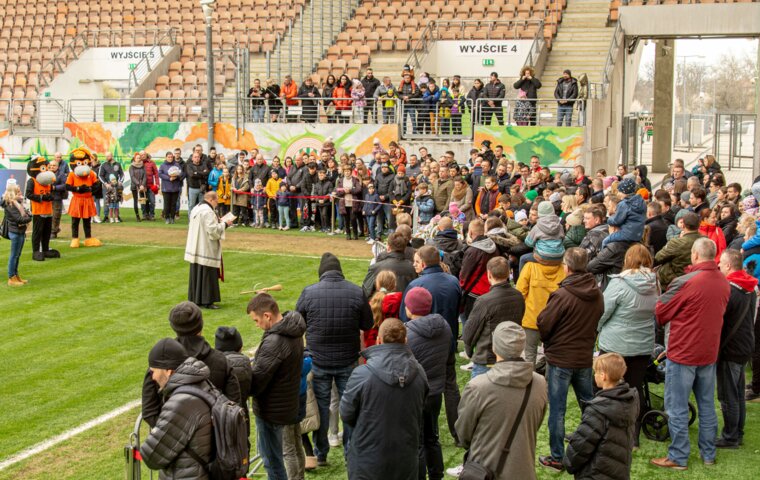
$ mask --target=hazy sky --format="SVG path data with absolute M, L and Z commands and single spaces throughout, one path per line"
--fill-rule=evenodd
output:
M 704 58 L 698 58 L 694 57 L 685 59 L 687 63 L 700 63 L 706 66 L 714 65 L 718 63 L 722 55 L 731 52 L 738 54 L 746 53 L 756 58 L 758 41 L 755 39 L 711 39 L 699 40 L 685 39 L 676 41 L 676 57 L 698 55 Z M 655 51 L 653 42 L 649 42 L 648 45 L 643 46 L 641 62 L 642 66 L 654 60 Z M 678 58 L 677 63 L 682 63 L 684 59 Z

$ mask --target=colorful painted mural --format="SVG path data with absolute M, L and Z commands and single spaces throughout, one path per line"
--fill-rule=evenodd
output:
M 506 156 L 512 160 L 527 162 L 531 155 L 538 155 L 541 159 L 541 163 L 556 168 L 583 163 L 584 127 L 546 127 L 510 126 L 506 127 L 482 126 L 476 126 L 474 140 L 475 145 L 480 145 L 483 140 L 490 140 L 494 145 L 502 145 Z
M 32 153 L 52 156 L 57 150 L 65 154 L 79 146 L 85 145 L 101 156 L 110 151 L 125 166 L 136 152 L 144 150 L 160 161 L 166 151 L 181 148 L 184 157 L 188 157 L 193 147 L 200 143 L 206 151 L 208 132 L 207 123 L 65 123 L 62 137 L 25 137 L 12 135 L 6 130 L 0 130 L 0 168 L 11 169 L 25 168 L 25 162 Z M 324 140 L 331 136 L 339 152 L 354 152 L 357 156 L 368 157 L 372 150 L 374 138 L 378 138 L 386 146 L 391 141 L 398 141 L 398 125 L 284 124 L 247 124 L 245 129 L 238 130 L 232 124 L 216 123 L 214 134 L 217 150 L 227 156 L 233 155 L 242 150 L 259 149 L 268 160 L 276 155 L 282 158 L 304 151 L 319 150 Z

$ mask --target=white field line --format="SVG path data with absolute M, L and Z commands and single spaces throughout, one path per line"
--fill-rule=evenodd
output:
M 313 255 L 286 254 L 282 253 L 263 252 L 248 250 L 242 250 L 228 249 L 222 248 L 223 252 L 226 252 L 267 256 L 310 259 L 321 259 L 321 256 Z M 164 249 L 183 250 L 186 248 L 181 246 L 167 245 L 144 244 L 132 243 L 117 243 L 108 241 L 104 242 L 104 246 L 137 247 L 141 247 L 157 249 Z M 372 258 L 345 257 L 341 256 L 339 259 L 349 261 L 361 261 L 368 262 Z M 69 244 L 69 241 L 56 239 L 51 241 L 65 244 Z
M 100 425 L 132 409 L 141 405 L 141 400 L 138 399 L 130 402 L 83 424 L 37 444 L 27 449 L 15 454 L 0 462 L 0 471 L 46 450 L 75 436 L 92 428 Z

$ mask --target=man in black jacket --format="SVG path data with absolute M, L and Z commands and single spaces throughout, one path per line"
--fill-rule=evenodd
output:
M 497 72 L 492 72 L 490 76 L 490 82 L 485 85 L 482 97 L 486 99 L 486 104 L 483 108 L 483 123 L 490 126 L 492 117 L 494 114 L 499 125 L 504 126 L 504 119 L 502 107 L 502 102 L 505 96 L 505 85 L 499 80 Z
M 648 203 L 647 210 L 647 219 L 645 225 L 649 227 L 648 239 L 648 243 L 652 248 L 655 254 L 663 248 L 667 242 L 666 234 L 669 225 L 664 219 L 662 215 L 662 207 L 659 202 L 655 202 Z
M 381 83 L 378 79 L 374 77 L 372 68 L 368 68 L 365 73 L 365 77 L 361 81 L 365 91 L 365 97 L 367 100 L 367 106 L 364 108 L 363 121 L 365 123 L 375 122 L 374 118 L 376 106 L 376 100 L 374 97 L 376 89 L 377 90 Z
M 302 112 L 302 120 L 307 123 L 315 123 L 317 120 L 317 106 L 318 108 L 320 94 L 311 77 L 307 77 L 299 89 L 297 95 L 300 98 L 304 98 L 301 100 Z
M 562 76 L 557 81 L 557 86 L 555 87 L 554 96 L 558 103 L 557 118 L 557 126 L 562 126 L 564 120 L 565 126 L 571 126 L 572 122 L 572 115 L 574 103 L 578 96 L 578 85 L 577 80 L 573 78 L 570 69 L 565 69 Z
M 466 352 L 473 364 L 471 374 L 472 378 L 487 372 L 496 361 L 496 357 L 492 349 L 492 335 L 499 323 L 511 321 L 521 325 L 525 309 L 525 302 L 522 294 L 512 287 L 509 281 L 510 268 L 509 263 L 504 257 L 494 257 L 487 262 L 487 277 L 491 287 L 490 291 L 477 299 L 465 325 L 462 337 Z
M 351 373 L 355 367 L 360 353 L 360 333 L 373 327 L 373 318 L 367 299 L 361 288 L 345 279 L 338 258 L 327 251 L 322 257 L 319 267 L 319 282 L 304 288 L 297 302 L 296 309 L 306 321 L 306 337 L 313 361 L 313 387 L 321 419 L 320 426 L 313 436 L 315 444 L 314 449 L 319 465 L 326 465 L 330 446 L 327 437 L 330 400 L 333 382 L 337 385 L 338 395 L 342 396 Z M 345 449 L 351 436 L 351 428 L 344 420 L 343 443 Z
M 611 242 L 604 246 L 599 252 L 588 264 L 588 272 L 596 276 L 597 283 L 603 292 L 609 281 L 609 276 L 621 273 L 628 248 L 638 242 L 617 241 Z M 616 227 L 610 227 L 610 233 L 620 230 Z
M 253 411 L 256 418 L 257 443 L 269 480 L 288 480 L 283 458 L 283 427 L 298 423 L 300 381 L 303 359 L 303 335 L 306 328 L 303 318 L 298 312 L 292 311 L 281 314 L 278 305 L 272 296 L 266 293 L 261 293 L 252 298 L 247 307 L 247 312 L 250 317 L 264 333 L 255 355 L 250 393 L 253 398 Z
M 389 236 L 387 244 L 388 255 L 384 256 L 382 260 L 376 262 L 370 266 L 363 282 L 363 291 L 368 299 L 375 293 L 375 280 L 379 272 L 388 270 L 393 272 L 396 277 L 396 291 L 402 292 L 406 289 L 408 284 L 417 277 L 413 263 L 407 260 L 404 253 L 407 245 L 406 238 L 398 232 L 395 232 Z
M 391 189 L 395 175 L 391 169 L 388 157 L 385 154 L 379 169 L 375 175 L 377 183 L 376 189 L 380 202 L 383 203 L 381 211 L 378 213 L 377 224 L 378 231 L 380 232 L 381 236 L 387 234 L 393 223 L 393 218 L 392 211 L 393 207 L 391 203 Z
M 340 406 L 340 413 L 345 425 L 352 427 L 356 432 L 347 451 L 348 479 L 355 480 L 372 478 L 385 479 L 413 480 L 418 477 L 418 453 L 424 404 L 428 391 L 427 381 L 423 368 L 415 359 L 406 343 L 406 329 L 399 319 L 386 319 L 380 326 L 377 345 L 368 348 L 362 354 L 367 360 L 367 364 L 356 368 L 348 381 Z
M 250 169 L 248 173 L 249 175 L 249 182 L 251 186 L 255 185 L 255 180 L 258 179 L 262 181 L 262 185 L 267 185 L 266 184 L 271 176 L 271 167 L 268 165 L 266 163 L 263 155 L 259 153 L 256 157 L 254 165 Z M 231 176 L 235 173 L 231 170 L 230 172 Z
M 186 164 L 186 177 L 188 188 L 188 214 L 197 205 L 202 201 L 202 194 L 206 191 L 208 178 L 210 171 L 207 164 L 203 162 L 200 153 L 194 152 L 192 156 L 191 161 Z
M 721 270 L 730 284 L 730 296 L 724 315 L 717 366 L 717 390 L 724 421 L 724 426 L 720 436 L 715 442 L 716 448 L 737 448 L 742 444 L 746 414 L 745 407 L 745 380 L 744 365 L 751 359 L 755 343 L 754 332 L 754 319 L 757 306 L 757 279 L 743 270 L 742 255 L 739 251 L 727 249 L 722 253 L 719 264 Z M 759 373 L 753 371 L 753 376 Z
M 289 186 L 290 196 L 294 197 L 304 195 L 302 189 L 304 178 L 308 173 L 304 158 L 305 154 L 304 156 L 296 155 L 295 162 L 287 176 L 287 182 Z M 302 199 L 292 198 L 290 200 L 290 211 L 291 227 L 298 227 L 298 219 L 297 212 L 302 203 Z
M 446 364 L 452 339 L 451 329 L 445 319 L 439 314 L 431 314 L 432 304 L 432 294 L 421 286 L 409 290 L 405 296 L 405 313 L 409 320 L 406 324 L 407 330 L 407 343 L 415 358 L 424 369 L 428 382 L 429 389 L 423 411 L 423 423 L 419 448 L 419 478 L 425 478 L 427 472 L 430 479 L 442 479 L 444 471 L 442 452 L 439 437 L 438 423 L 446 380 Z
M 206 466 L 198 462 L 194 456 L 206 462 L 211 461 L 213 441 L 213 429 L 210 409 L 203 399 L 187 393 L 173 394 L 179 387 L 192 386 L 208 392 L 212 389 L 209 383 L 209 369 L 203 362 L 188 356 L 184 348 L 175 339 L 163 338 L 151 350 L 149 356 L 149 370 L 150 380 L 163 395 L 164 407 L 145 441 L 140 447 L 140 453 L 146 466 L 154 470 L 161 470 L 160 478 L 207 479 Z
M 170 325 L 177 335 L 176 339 L 185 349 L 188 355 L 193 357 L 204 363 L 209 369 L 208 377 L 212 384 L 224 393 L 227 398 L 235 402 L 241 403 L 241 394 L 238 382 L 223 353 L 212 348 L 202 335 L 203 323 L 202 313 L 199 307 L 193 303 L 185 301 L 175 306 L 169 314 Z M 149 426 L 154 427 L 163 407 L 156 383 L 151 380 L 151 373 L 149 369 L 144 378 L 142 393 L 142 414 L 143 418 Z

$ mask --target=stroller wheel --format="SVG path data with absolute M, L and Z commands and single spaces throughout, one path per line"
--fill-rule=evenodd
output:
M 642 417 L 641 426 L 642 430 L 647 438 L 656 441 L 664 441 L 669 438 L 668 421 L 668 417 L 665 412 L 657 410 L 651 410 Z
M 697 417 L 697 413 L 696 409 L 690 401 L 688 405 L 689 413 L 689 426 L 690 426 L 695 422 Z

